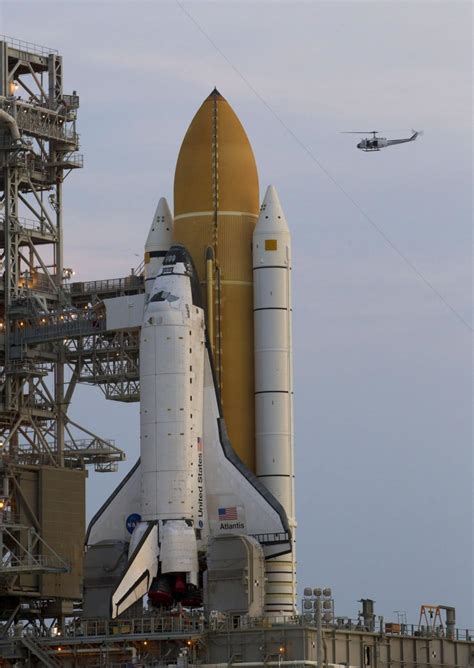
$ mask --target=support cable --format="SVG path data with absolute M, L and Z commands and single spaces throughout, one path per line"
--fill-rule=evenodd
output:
M 202 26 L 184 6 L 180 0 L 174 0 L 181 10 L 196 27 L 211 45 L 266 108 L 275 119 L 317 166 L 356 209 L 385 242 L 402 260 L 412 271 L 437 297 L 469 331 L 473 331 L 471 324 L 460 314 L 405 254 L 390 238 L 387 234 L 373 219 L 329 171 L 315 154 L 283 120 L 259 92 L 233 63 Z

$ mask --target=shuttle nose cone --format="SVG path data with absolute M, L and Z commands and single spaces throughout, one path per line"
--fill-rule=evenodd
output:
M 282 208 L 276 189 L 272 184 L 267 189 L 263 202 L 261 206 L 260 213 L 255 230 L 256 233 L 268 231 L 287 231 L 288 227 L 285 215 Z
M 161 250 L 168 250 L 172 243 L 173 218 L 169 207 L 166 198 L 162 197 L 159 201 L 152 222 L 145 245 L 145 252 L 151 252 Z
M 152 222 L 145 245 L 144 262 L 145 290 L 148 295 L 150 290 L 162 264 L 163 259 L 172 243 L 173 223 L 173 218 L 166 199 L 162 197 L 159 201 Z

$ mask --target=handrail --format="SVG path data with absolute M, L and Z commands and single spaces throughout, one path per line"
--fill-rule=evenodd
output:
M 41 55 L 47 55 L 51 54 L 58 55 L 59 52 L 55 49 L 40 45 L 8 36 L 4 35 L 0 35 L 0 41 L 4 41 L 10 46 L 29 53 L 33 53 Z
M 203 633 L 208 630 L 228 633 L 252 629 L 272 629 L 285 627 L 306 626 L 314 627 L 316 622 L 310 622 L 302 615 L 252 618 L 247 616 L 228 616 L 221 614 L 205 620 L 202 614 L 186 615 L 179 617 L 150 615 L 144 617 L 112 620 L 102 619 L 78 619 L 67 626 L 63 638 L 79 638 L 105 636 L 129 635 L 176 634 L 189 635 Z M 357 620 L 345 618 L 336 619 L 332 622 L 323 624 L 323 631 L 343 631 L 358 632 L 366 634 L 370 633 L 414 637 L 446 638 L 452 640 L 473 642 L 474 638 L 474 630 L 464 629 L 456 629 L 453 635 L 446 634 L 446 629 L 433 629 L 413 624 L 402 624 L 400 633 L 393 633 L 382 630 L 371 631 Z
M 81 620 L 67 627 L 63 638 L 88 638 L 123 635 L 167 635 L 171 634 L 187 636 L 200 634 L 204 632 L 204 620 L 200 617 L 160 617 L 151 615 L 147 617 L 115 620 L 97 619 L 91 619 Z
M 95 293 L 96 292 L 103 292 L 114 291 L 122 289 L 133 289 L 143 287 L 143 277 L 135 274 L 123 278 L 97 280 L 95 281 L 76 282 L 71 284 L 70 291 L 72 295 Z

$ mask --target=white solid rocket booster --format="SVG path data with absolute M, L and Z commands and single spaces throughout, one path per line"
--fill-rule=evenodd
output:
M 267 587 L 265 608 L 267 613 L 282 614 L 291 614 L 295 613 L 296 589 L 296 568 L 294 530 L 296 526 L 295 515 L 293 447 L 293 395 L 291 317 L 291 241 L 289 229 L 275 187 L 268 186 L 253 237 L 254 321 L 256 437 L 256 461 L 257 475 L 286 511 L 292 534 L 293 551 L 266 561 Z

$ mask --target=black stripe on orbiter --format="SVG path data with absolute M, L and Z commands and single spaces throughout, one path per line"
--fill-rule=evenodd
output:
M 292 476 L 288 474 L 264 474 L 262 475 L 258 475 L 258 478 L 265 478 L 272 477 L 270 478 L 277 477 L 291 478 Z
M 255 267 L 254 266 L 253 271 L 264 269 L 275 268 L 288 269 L 292 269 L 285 265 L 266 265 L 264 266 Z
M 278 393 L 289 394 L 289 391 L 279 390 L 269 390 L 265 391 L 258 391 L 254 393 L 255 395 L 260 394 L 266 394 L 273 393 L 271 394 Z
M 159 250 L 155 251 L 150 251 L 148 254 L 150 258 L 161 257 L 165 257 L 168 251 L 166 250 Z
M 175 244 L 167 251 L 163 262 L 163 266 L 172 266 L 178 263 L 184 264 L 186 269 L 186 274 L 190 279 L 193 305 L 203 309 L 203 301 L 197 272 L 191 255 L 184 245 L 180 244 Z
M 254 308 L 253 311 L 256 312 L 258 311 L 273 310 L 287 311 L 290 310 L 285 307 L 262 307 L 258 308 Z
M 118 614 L 118 609 L 121 605 L 130 595 L 137 587 L 145 579 L 149 580 L 150 576 L 149 570 L 147 568 L 143 573 L 134 583 L 116 604 L 115 603 Z M 148 584 L 147 587 L 148 589 Z

